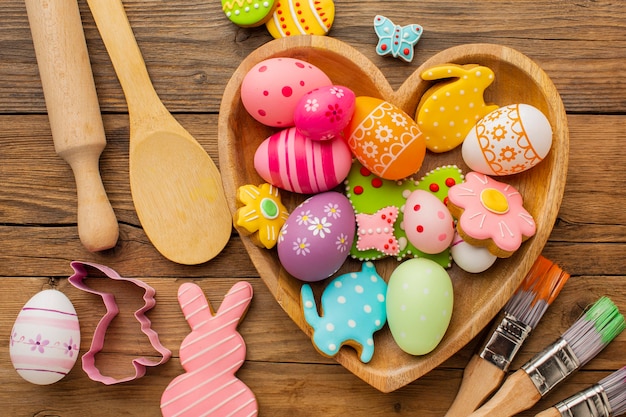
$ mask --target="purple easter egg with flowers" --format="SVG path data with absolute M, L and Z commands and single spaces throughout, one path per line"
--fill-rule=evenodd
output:
M 296 127 L 300 133 L 309 138 L 315 140 L 328 140 L 342 135 L 342 131 L 345 129 L 353 115 L 355 107 L 355 95 L 353 91 L 346 87 L 338 85 L 331 85 L 318 88 L 304 95 L 297 104 L 294 113 L 294 122 Z
M 286 271 L 297 279 L 308 282 L 320 281 L 332 275 L 340 268 L 347 258 L 354 239 L 355 229 L 355 215 L 351 203 L 343 194 L 333 191 L 315 195 L 306 200 L 293 210 L 280 231 L 277 246 L 279 260 Z

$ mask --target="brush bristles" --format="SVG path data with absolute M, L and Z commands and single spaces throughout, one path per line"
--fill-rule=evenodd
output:
M 592 305 L 586 313 L 579 319 L 563 334 L 562 338 L 566 340 L 574 353 L 580 361 L 580 368 L 594 357 L 616 337 L 626 326 L 624 318 L 620 313 L 616 305 L 607 297 L 602 297 Z
M 620 369 L 614 372 L 603 379 L 599 383 L 603 388 L 606 394 L 614 416 L 618 416 L 626 412 L 626 365 Z
M 556 298 L 570 276 L 555 264 L 540 255 L 516 292 L 504 308 L 505 312 L 512 315 L 521 322 L 533 328 L 537 325 L 539 321 L 547 310 L 549 306 Z

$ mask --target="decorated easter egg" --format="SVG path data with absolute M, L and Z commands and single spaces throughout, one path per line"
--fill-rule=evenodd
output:
M 335 14 L 335 6 L 333 0 L 310 0 L 306 1 L 298 0 L 280 0 L 270 20 L 266 21 L 266 27 L 268 31 L 275 39 L 292 36 L 301 35 L 326 35 L 330 29 L 333 23 Z
M 286 127 L 293 126 L 294 122 L 293 118 L 296 105 L 302 96 L 310 91 L 319 87 L 331 85 L 331 81 L 321 69 L 307 62 L 297 59 L 285 57 L 267 59 L 257 64 L 249 70 L 242 81 L 241 88 L 241 96 L 242 104 L 251 116 L 265 125 L 277 127 Z
M 454 262 L 463 270 L 470 273 L 477 273 L 484 272 L 493 265 L 497 258 L 498 257 L 494 255 L 485 247 L 481 247 L 472 245 L 463 240 L 456 231 L 451 247 L 450 252 Z
M 420 168 L 424 159 L 426 147 L 424 138 L 419 128 L 412 118 L 401 109 L 393 104 L 377 98 L 361 96 L 356 98 L 355 111 L 350 123 L 344 132 L 347 141 L 353 153 L 362 164 L 374 174 L 384 179 L 395 180 L 403 179 L 417 172 Z
M 550 150 L 552 142 L 552 129 L 547 118 L 540 110 L 533 106 L 525 104 L 513 104 L 496 109 L 483 118 L 469 131 L 462 145 L 462 156 L 467 165 L 473 170 L 488 175 L 500 176 L 513 174 L 525 171 L 536 165 L 544 159 Z
M 334 274 L 341 266 L 347 258 L 354 239 L 355 229 L 355 215 L 349 200 L 342 194 L 332 191 L 315 195 L 306 200 L 293 210 L 281 230 L 278 240 L 277 249 L 279 260 L 286 271 L 296 278 L 309 282 L 322 280 Z
M 262 25 L 270 19 L 275 8 L 277 0 L 221 0 L 222 5 L 222 9 L 227 17 L 234 23 L 242 27 L 254 27 Z
M 427 191 L 421 190 L 414 190 L 407 198 L 404 210 L 404 229 L 408 239 L 415 247 L 423 252 L 430 254 L 440 253 L 449 247 L 454 236 L 454 221 L 449 211 L 442 201 L 434 195 Z
M 60 380 L 72 369 L 78 357 L 80 344 L 80 333 L 79 324 L 76 312 L 71 302 L 62 292 L 50 289 L 42 291 L 33 296 L 24 306 L 18 315 L 11 332 L 9 353 L 13 366 L 21 377 L 34 384 L 43 385 L 51 384 Z
M 348 124 L 354 112 L 355 100 L 355 94 L 348 88 L 343 86 L 333 85 L 318 88 L 304 95 L 297 104 L 294 114 L 294 122 L 297 129 L 305 136 L 315 140 L 327 140 L 341 135 L 343 130 Z
M 402 263 L 395 269 L 389 278 L 387 296 L 387 314 L 388 324 L 394 340 L 401 349 L 407 353 L 414 355 L 424 355 L 435 349 L 442 339 L 448 327 L 451 318 L 453 306 L 453 289 L 451 280 L 445 269 L 435 262 L 424 258 L 413 258 Z
M 281 131 L 269 137 L 257 148 L 254 158 L 254 166 L 261 177 L 267 182 L 280 188 L 297 193 L 311 194 L 329 190 L 342 183 L 349 173 L 352 161 L 352 156 L 346 143 L 340 138 L 323 141 L 312 140 L 300 134 L 295 126 Z

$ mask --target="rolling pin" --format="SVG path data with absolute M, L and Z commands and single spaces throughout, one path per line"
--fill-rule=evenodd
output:
M 74 174 L 77 192 L 77 221 L 79 238 L 88 251 L 94 252 L 111 248 L 116 245 L 119 233 L 118 223 L 105 191 L 99 171 L 99 158 L 106 144 L 106 139 L 77 0 L 25 0 L 26 7 L 56 153 L 69 164 Z

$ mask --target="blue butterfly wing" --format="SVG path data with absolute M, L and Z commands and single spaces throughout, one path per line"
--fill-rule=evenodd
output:
M 379 55 L 383 56 L 392 53 L 393 45 L 393 37 L 395 29 L 395 26 L 392 21 L 385 17 L 378 14 L 374 19 L 374 28 L 377 35 L 379 39 L 379 41 L 376 47 L 376 51 Z
M 423 28 L 419 25 L 415 24 L 405 26 L 400 29 L 400 39 L 399 44 L 397 50 L 397 56 L 403 59 L 408 62 L 412 61 L 414 54 L 414 47 L 419 40 L 423 32 Z

